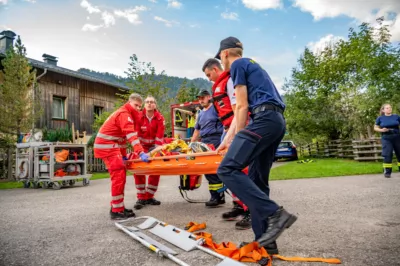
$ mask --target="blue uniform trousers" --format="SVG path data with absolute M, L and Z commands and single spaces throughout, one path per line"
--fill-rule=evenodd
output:
M 222 188 L 222 182 L 218 176 L 217 174 L 205 174 L 205 177 L 209 183 L 209 189 L 212 196 L 219 194 L 215 191 Z M 216 134 L 214 135 L 203 137 L 201 138 L 201 142 L 205 143 L 206 144 L 213 144 L 215 148 L 218 148 L 221 142 L 221 136 L 220 134 Z M 220 186 L 215 186 L 217 187 L 212 186 L 212 185 L 220 184 Z
M 382 154 L 383 158 L 384 168 L 392 168 L 393 152 L 394 151 L 398 161 L 398 165 L 400 168 L 400 134 L 395 134 L 391 135 L 388 135 L 381 139 L 382 145 Z
M 255 239 L 259 238 L 267 229 L 267 218 L 273 214 L 278 210 L 279 206 L 269 198 L 269 175 L 277 148 L 284 136 L 286 124 L 283 114 L 272 110 L 267 110 L 259 113 L 252 115 L 252 122 L 244 129 L 237 133 L 218 169 L 217 173 L 222 182 L 240 199 L 247 205 L 251 214 L 252 226 L 255 235 Z M 249 176 L 245 175 L 242 170 L 249 165 Z

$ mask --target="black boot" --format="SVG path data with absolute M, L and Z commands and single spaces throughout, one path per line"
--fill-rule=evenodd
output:
M 289 213 L 282 207 L 280 207 L 272 216 L 268 217 L 268 226 L 266 231 L 260 238 L 256 240 L 261 246 L 265 246 L 269 244 L 274 242 L 281 234 L 284 230 L 288 228 L 297 220 L 296 216 Z
M 234 202 L 234 205 L 231 211 L 229 212 L 223 213 L 222 216 L 223 219 L 228 221 L 232 221 L 236 219 L 238 217 L 245 214 L 245 212 L 243 208 L 238 204 Z
M 392 169 L 393 168 L 384 168 L 384 177 L 386 178 L 390 178 L 391 177 Z
M 279 254 L 279 253 L 276 241 L 275 241 L 270 244 L 263 246 L 269 255 L 274 255 Z M 248 242 L 242 242 L 239 247 L 240 248 L 250 243 Z
M 112 212 L 110 209 L 110 213 L 111 219 L 116 220 L 121 220 L 135 217 L 135 213 L 132 210 L 126 209 L 124 211 L 118 212 Z
M 251 222 L 251 216 L 249 211 L 246 211 L 242 220 L 238 221 L 235 225 L 235 228 L 238 230 L 243 230 L 250 229 L 252 227 Z
M 217 207 L 218 205 L 225 204 L 225 199 L 224 192 L 219 193 L 215 191 L 210 191 L 211 195 L 211 199 L 207 202 L 205 203 L 206 207 Z
M 148 199 L 146 203 L 146 204 L 151 205 L 159 205 L 162 203 L 154 198 L 150 198 L 152 199 Z
M 147 203 L 147 200 L 145 200 L 139 199 L 134 206 L 134 208 L 138 210 L 138 209 L 142 209 Z

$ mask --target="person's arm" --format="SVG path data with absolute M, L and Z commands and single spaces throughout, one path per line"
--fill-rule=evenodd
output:
M 236 102 L 237 100 L 235 116 L 236 124 L 236 133 L 245 128 L 248 117 L 248 101 L 247 86 L 243 85 L 237 85 L 236 87 L 235 85 L 236 97 Z
M 165 121 L 163 116 L 161 114 L 161 119 L 156 122 L 158 122 L 157 126 L 157 130 L 155 140 L 155 147 L 163 145 L 164 134 L 165 130 Z
M 236 126 L 236 133 L 245 128 L 248 118 L 248 98 L 247 89 L 246 66 L 244 61 L 239 61 L 240 59 L 236 61 L 231 65 L 230 72 L 235 90 L 236 102 L 235 114 Z
M 144 150 L 138 138 L 138 134 L 135 128 L 135 126 L 132 117 L 125 113 L 121 113 L 119 116 L 118 121 L 120 127 L 123 133 L 125 134 L 126 138 L 131 145 L 134 150 L 135 153 L 139 154 L 144 151 Z
M 374 131 L 379 132 L 386 132 L 390 130 L 386 128 L 381 128 L 380 125 L 381 124 L 380 117 L 378 117 L 374 126 Z
M 196 129 L 195 129 L 191 139 L 191 142 L 195 142 L 198 138 L 200 134 L 200 130 Z

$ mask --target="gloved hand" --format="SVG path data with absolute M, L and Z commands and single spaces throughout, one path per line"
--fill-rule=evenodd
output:
M 142 161 L 147 162 L 149 162 L 149 157 L 147 153 L 141 152 L 143 153 L 139 153 L 141 154 L 139 155 Z

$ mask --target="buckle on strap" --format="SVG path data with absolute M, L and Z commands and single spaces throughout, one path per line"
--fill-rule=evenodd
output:
M 278 112 L 282 114 L 284 113 L 284 110 L 281 108 L 275 105 L 271 104 L 263 104 L 253 109 L 253 111 L 251 112 L 253 115 L 266 110 L 272 110 Z

